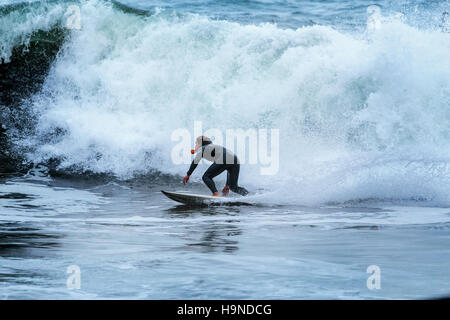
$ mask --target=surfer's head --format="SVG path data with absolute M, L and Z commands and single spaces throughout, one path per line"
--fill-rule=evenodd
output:
M 212 143 L 211 139 L 208 137 L 204 136 L 200 136 L 196 138 L 196 142 L 195 149 L 196 150 L 201 147 Z

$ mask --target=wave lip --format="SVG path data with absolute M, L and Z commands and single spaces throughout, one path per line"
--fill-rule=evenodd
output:
M 61 19 L 60 15 L 64 8 L 59 5 L 44 3 L 26 3 L 12 4 L 0 7 L 0 105 L 0 159 L 0 173 L 26 172 L 30 165 L 25 160 L 23 155 L 25 151 L 14 142 L 28 136 L 34 125 L 34 116 L 30 109 L 30 98 L 39 91 L 58 52 L 65 40 L 67 32 L 61 25 Z

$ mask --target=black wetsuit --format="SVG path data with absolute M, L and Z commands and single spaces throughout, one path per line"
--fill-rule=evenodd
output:
M 202 147 L 197 152 L 196 156 L 192 162 L 186 175 L 190 176 L 195 169 L 202 158 L 212 161 L 213 163 L 206 171 L 203 175 L 202 178 L 204 182 L 213 193 L 218 192 L 214 182 L 212 179 L 224 171 L 227 170 L 227 180 L 226 185 L 230 186 L 230 190 L 244 196 L 248 194 L 248 191 L 244 188 L 238 186 L 238 181 L 240 166 L 239 160 L 232 152 L 221 146 L 215 145 L 210 142 L 204 141 Z

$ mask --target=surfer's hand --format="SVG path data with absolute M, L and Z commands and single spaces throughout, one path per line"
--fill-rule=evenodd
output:
M 227 185 L 226 184 L 222 191 L 222 194 L 225 198 L 229 193 L 229 186 Z
M 183 184 L 185 185 L 188 181 L 190 177 L 189 175 L 186 175 L 183 180 Z

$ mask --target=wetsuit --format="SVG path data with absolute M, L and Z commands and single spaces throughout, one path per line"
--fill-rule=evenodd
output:
M 190 176 L 195 169 L 202 158 L 214 162 L 206 171 L 203 175 L 202 178 L 204 182 L 213 193 L 217 192 L 215 184 L 212 179 L 227 169 L 227 180 L 226 185 L 230 186 L 230 190 L 244 196 L 248 194 L 248 191 L 244 188 L 238 186 L 238 181 L 240 166 L 238 158 L 230 151 L 222 146 L 215 145 L 208 141 L 204 141 L 202 147 L 197 150 L 196 155 L 189 168 L 187 175 Z

